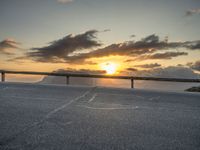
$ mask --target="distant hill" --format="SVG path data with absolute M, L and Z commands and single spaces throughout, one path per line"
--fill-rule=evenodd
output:
M 83 69 L 79 70 L 72 69 L 62 70 L 64 69 L 60 69 L 56 71 L 53 72 L 56 73 L 70 73 L 75 74 L 73 73 L 78 74 L 105 74 L 105 71 L 97 70 L 92 71 L 94 70 Z M 92 78 L 88 78 L 74 77 L 70 77 L 70 81 L 69 79 L 70 85 L 86 85 L 90 86 L 95 85 L 96 80 Z M 59 77 L 51 76 L 47 76 L 43 78 L 39 83 L 44 84 L 66 84 L 66 77 Z

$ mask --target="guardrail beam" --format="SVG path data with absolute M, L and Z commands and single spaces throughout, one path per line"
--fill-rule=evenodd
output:
M 131 88 L 134 88 L 134 80 L 142 80 L 149 81 L 147 80 L 156 81 L 160 81 L 177 82 L 187 82 L 200 83 L 200 79 L 192 79 L 174 78 L 166 78 L 148 77 L 142 77 L 124 76 L 120 76 L 108 75 L 104 75 L 86 74 L 78 74 L 62 73 L 58 73 L 52 72 L 54 73 L 46 72 L 39 72 L 21 71 L 16 71 L 0 70 L 1 76 L 1 81 L 4 82 L 5 82 L 5 74 L 17 74 L 34 75 L 46 75 L 55 76 L 66 77 L 66 84 L 69 84 L 69 78 L 72 77 L 92 78 L 103 78 L 116 79 L 120 79 L 131 80 Z

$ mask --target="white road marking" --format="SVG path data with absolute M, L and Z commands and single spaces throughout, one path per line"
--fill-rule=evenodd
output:
M 153 97 L 148 99 L 152 101 L 153 100 L 157 100 L 161 98 L 160 96 L 156 96 L 158 97 Z
M 92 91 L 94 90 L 94 88 L 90 90 L 89 90 L 82 95 L 74 99 L 73 99 L 67 103 L 55 109 L 47 114 L 45 118 L 47 119 L 52 115 L 61 110 L 68 106 L 74 102 L 79 100 L 79 99 L 83 98 L 87 95 Z
M 124 107 L 92 107 L 84 105 L 76 105 L 79 107 L 87 108 L 88 109 L 101 110 L 123 110 L 134 109 L 138 109 L 139 107 L 138 106 L 126 107 L 128 106 Z
M 69 125 L 73 123 L 73 121 L 68 121 L 70 122 L 65 123 L 65 125 Z
M 90 103 L 91 102 L 96 98 L 97 94 L 96 92 L 91 98 L 91 100 L 90 98 L 88 102 Z
M 73 123 L 73 121 L 67 121 L 69 122 L 62 123 L 56 122 L 59 124 L 65 126 L 69 125 Z
M 16 138 L 16 137 L 30 129 L 35 127 L 41 124 L 51 117 L 54 114 L 63 109 L 67 107 L 74 102 L 79 100 L 79 99 L 83 98 L 95 89 L 96 87 L 93 88 L 87 91 L 82 95 L 74 99 L 73 99 L 69 102 L 53 110 L 46 115 L 42 120 L 35 122 L 29 126 L 28 126 L 24 128 L 19 132 L 15 134 L 7 139 L 5 139 L 3 145 L 9 144 L 8 143 Z

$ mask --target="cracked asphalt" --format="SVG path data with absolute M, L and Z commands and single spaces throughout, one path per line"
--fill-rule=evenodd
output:
M 187 93 L 152 91 L 132 89 L 127 89 L 95 87 L 72 86 L 45 85 L 10 83 L 0 83 L 0 150 L 67 150 L 135 150 L 200 150 L 200 94 L 196 93 Z

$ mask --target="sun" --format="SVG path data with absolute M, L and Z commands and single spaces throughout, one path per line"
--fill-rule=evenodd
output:
M 110 75 L 115 74 L 117 70 L 117 64 L 109 62 L 107 63 L 105 63 L 101 64 L 101 68 L 106 71 L 107 74 Z

